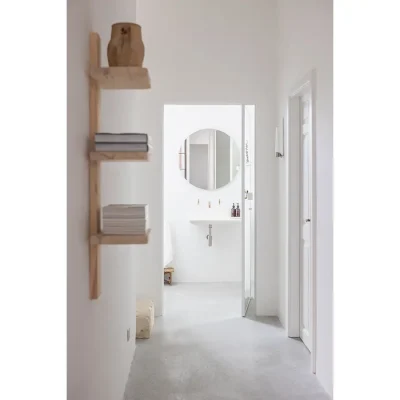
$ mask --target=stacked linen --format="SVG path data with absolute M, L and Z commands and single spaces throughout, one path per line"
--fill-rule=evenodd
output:
M 109 151 L 124 152 L 148 152 L 151 148 L 150 141 L 151 143 L 151 138 L 147 134 L 141 133 L 121 133 L 117 134 L 111 133 L 95 133 L 95 151 L 100 151 L 105 152 Z
M 148 205 L 138 204 L 123 204 L 125 205 L 117 204 L 112 204 L 102 208 L 102 231 L 104 234 L 127 235 L 136 235 L 145 234 L 148 229 Z

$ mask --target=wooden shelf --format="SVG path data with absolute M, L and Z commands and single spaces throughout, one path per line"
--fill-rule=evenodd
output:
M 145 162 L 150 160 L 150 152 L 109 152 L 111 151 L 104 152 L 96 151 L 92 151 L 89 156 L 91 161 L 136 161 L 141 162 L 139 161 Z
M 146 234 L 128 235 L 108 235 L 100 233 L 101 234 L 93 235 L 91 236 L 90 241 L 91 245 L 121 245 L 144 244 L 148 244 L 150 231 L 149 229 Z
M 146 152 L 101 152 L 89 151 L 89 179 L 90 191 L 89 224 L 89 251 L 89 296 L 93 301 L 101 296 L 101 274 L 100 245 L 117 245 L 148 244 L 150 229 L 145 235 L 105 235 L 100 232 L 101 218 L 100 179 L 101 161 L 149 161 L 150 154 Z M 149 74 L 147 68 L 131 67 L 112 67 L 102 68 L 100 64 L 101 54 L 100 37 L 98 33 L 92 32 L 90 36 L 90 67 L 88 72 L 90 77 L 89 107 L 90 111 L 89 126 L 89 141 L 94 144 L 96 132 L 99 132 L 100 118 L 100 97 L 101 89 L 147 89 L 151 88 Z M 90 147 L 91 151 L 95 147 Z
M 101 89 L 134 89 L 138 90 L 151 88 L 150 77 L 147 68 L 137 67 L 96 67 L 92 66 L 89 71 L 91 78 L 95 80 Z

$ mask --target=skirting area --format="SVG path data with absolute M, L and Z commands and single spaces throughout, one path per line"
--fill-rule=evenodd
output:
M 157 318 L 150 340 L 137 340 L 137 348 L 125 396 L 125 400 L 268 400 L 325 400 L 329 398 L 310 371 L 310 356 L 303 344 L 299 341 L 287 338 L 277 318 L 241 318 L 240 313 L 240 284 L 178 284 L 165 287 L 165 316 Z

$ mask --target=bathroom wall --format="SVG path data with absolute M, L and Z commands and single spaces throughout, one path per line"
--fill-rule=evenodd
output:
M 211 191 L 201 189 L 190 184 L 181 174 L 178 167 L 178 152 L 182 143 L 190 134 L 202 129 L 212 128 L 225 132 L 232 138 L 239 149 L 241 148 L 241 138 L 242 122 L 240 106 L 181 106 L 167 105 L 164 110 L 164 218 L 170 227 L 174 257 L 173 265 L 175 269 L 174 282 L 241 282 L 241 223 L 225 226 L 213 225 L 213 246 L 209 248 L 206 236 L 208 232 L 208 225 L 198 226 L 190 223 L 190 218 L 220 216 L 229 217 L 232 203 L 241 202 L 241 174 L 239 170 L 232 182 L 222 188 Z M 211 208 L 207 206 L 210 201 Z
M 162 247 L 163 159 L 163 104 L 254 104 L 256 108 L 256 187 L 258 210 L 256 232 L 257 281 L 256 286 L 256 312 L 260 315 L 277 315 L 278 304 L 277 227 L 277 163 L 274 156 L 276 61 L 276 0 L 254 0 L 247 2 L 240 0 L 204 0 L 200 1 L 162 0 L 137 0 L 137 20 L 142 26 L 146 53 L 144 65 L 149 68 L 152 82 L 152 90 L 137 92 L 137 105 L 134 115 L 137 130 L 148 132 L 153 138 L 153 157 L 145 172 L 141 169 L 134 179 L 135 187 L 143 197 L 149 198 L 152 229 L 150 241 L 146 251 L 150 252 L 134 260 L 141 265 L 137 272 L 138 294 L 155 299 L 157 315 L 162 313 L 162 302 L 163 284 L 162 277 L 163 255 Z

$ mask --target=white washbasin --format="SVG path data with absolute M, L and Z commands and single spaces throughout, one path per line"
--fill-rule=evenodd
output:
M 218 224 L 225 224 L 240 223 L 241 221 L 241 217 L 224 218 L 220 218 L 216 217 L 218 218 L 194 218 L 190 220 L 190 223 L 199 225 L 204 224 L 208 225 L 211 224 L 211 225 Z

